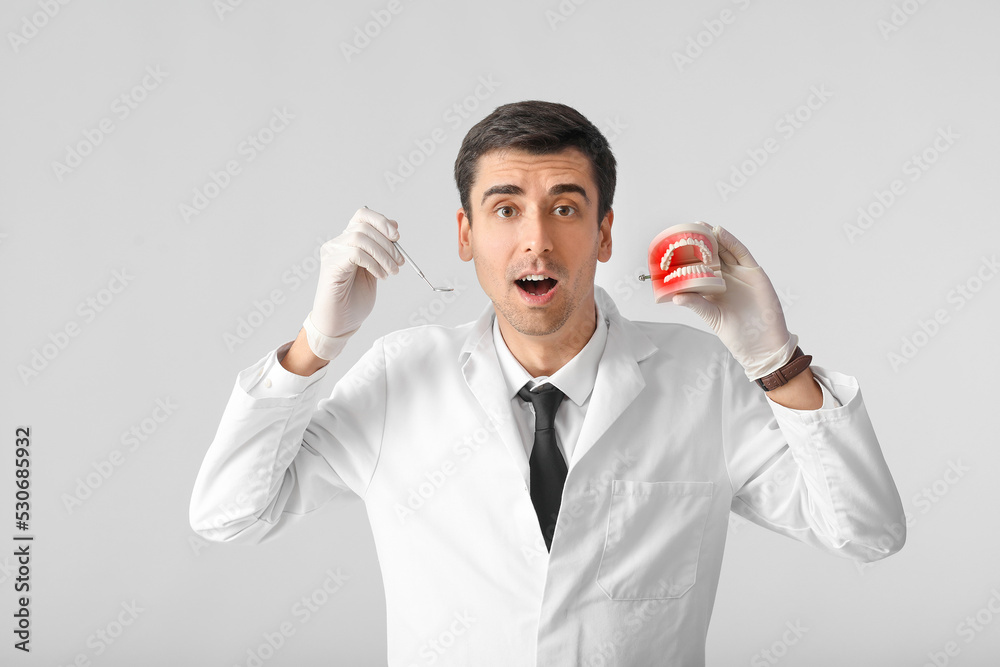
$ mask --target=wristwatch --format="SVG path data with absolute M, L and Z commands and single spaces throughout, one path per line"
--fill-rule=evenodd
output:
M 755 381 L 765 392 L 770 391 L 785 384 L 794 377 L 809 367 L 812 359 L 811 355 L 805 355 L 797 345 L 791 358 L 788 363 L 771 373 L 755 380 Z

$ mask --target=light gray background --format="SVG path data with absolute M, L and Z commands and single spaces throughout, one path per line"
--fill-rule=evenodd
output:
M 912 525 L 902 552 L 866 569 L 758 528 L 734 521 L 708 643 L 709 665 L 769 664 L 760 651 L 774 647 L 782 665 L 922 665 L 955 641 L 949 665 L 994 665 L 1000 646 L 998 553 L 995 347 L 1000 280 L 976 281 L 1000 246 L 996 209 L 998 110 L 996 29 L 1000 7 L 994 2 L 682 2 L 410 2 L 350 61 L 341 50 L 388 3 L 246 2 L 221 16 L 211 2 L 72 2 L 47 20 L 39 3 L 19 0 L 3 5 L 0 207 L 0 280 L 4 315 L 0 487 L 3 542 L 12 545 L 14 427 L 32 426 L 33 639 L 30 657 L 12 650 L 13 546 L 0 549 L 3 664 L 68 665 L 81 654 L 99 665 L 241 665 L 286 620 L 296 631 L 264 665 L 384 665 L 385 608 L 376 553 L 361 501 L 326 507 L 279 541 L 254 547 L 209 544 L 194 536 L 186 519 L 192 485 L 238 372 L 296 334 L 313 300 L 318 244 L 339 233 L 362 204 L 398 220 L 403 244 L 432 279 L 460 286 L 452 303 L 441 302 L 408 268 L 380 286 L 376 310 L 331 369 L 320 394 L 381 334 L 413 324 L 425 307 L 437 323 L 460 324 L 476 317 L 486 303 L 472 268 L 457 258 L 453 161 L 465 131 L 499 104 L 530 98 L 566 102 L 607 130 L 620 165 L 612 258 L 597 275 L 627 317 L 705 327 L 692 313 L 652 302 L 648 285 L 635 282 L 651 238 L 668 225 L 699 219 L 725 226 L 747 245 L 785 299 L 786 322 L 818 365 L 856 376 Z M 178 208 L 233 158 L 243 169 L 202 213 L 185 222 Z M 771 136 L 781 148 L 725 202 L 716 185 Z M 889 209 L 852 243 L 844 229 L 897 178 L 906 186 Z M 61 181 L 52 166 L 106 117 L 115 129 Z M 295 117 L 251 163 L 238 152 L 239 143 L 266 126 L 275 107 Z M 383 176 L 440 127 L 445 140 L 393 191 Z M 350 580 L 303 624 L 292 608 L 339 568 Z M 115 449 L 125 460 L 72 512 L 63 502 Z M 24 381 L 18 371 L 72 322 L 81 328 L 37 376 Z M 115 114 L 114 100 L 139 85 L 148 66 L 167 74 L 126 119 Z M 224 340 L 275 289 L 284 301 L 233 350 Z M 957 137 L 916 182 L 903 166 L 949 128 Z M 100 656 L 92 636 L 134 601 L 143 611 Z M 807 101 L 813 86 L 832 94 L 790 138 L 774 125 Z M 124 269 L 132 280 L 90 321 L 77 309 Z M 134 452 L 122 444 L 121 434 L 144 423 L 156 428 Z M 674 61 L 692 39 L 709 45 L 685 67 Z M 150 421 L 158 398 L 179 406 L 162 424 Z M 912 360 L 892 367 L 906 337 L 921 344 Z M 705 27 L 725 9 L 733 20 L 715 37 Z M 930 337 L 917 332 L 940 309 L 947 319 Z M 26 22 L 44 24 L 26 43 L 11 44 Z M 788 623 L 808 628 L 795 644 L 781 646 Z M 980 290 L 960 308 L 952 290 L 965 284 Z M 959 625 L 978 612 L 988 623 L 970 635 Z M 448 110 L 464 101 L 474 112 L 453 124 Z M 481 77 L 499 84 L 481 100 L 474 98 Z M 294 267 L 312 268 L 298 285 L 284 279 Z M 896 10 L 899 30 L 884 31 Z

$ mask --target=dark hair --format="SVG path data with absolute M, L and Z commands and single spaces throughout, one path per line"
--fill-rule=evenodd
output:
M 466 135 L 459 150 L 454 167 L 454 174 L 462 206 L 471 223 L 470 191 L 476 176 L 477 163 L 480 156 L 498 149 L 511 149 L 522 150 L 535 155 L 555 153 L 570 147 L 576 147 L 589 158 L 598 192 L 598 224 L 611 209 L 616 183 L 616 161 L 606 138 L 590 121 L 572 107 L 559 103 L 531 100 L 502 105 L 472 127 Z

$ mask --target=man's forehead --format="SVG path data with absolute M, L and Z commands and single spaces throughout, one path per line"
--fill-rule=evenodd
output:
M 581 151 L 574 147 L 567 147 L 557 152 L 538 154 L 515 148 L 494 149 L 480 156 L 478 160 L 478 166 L 483 169 L 555 168 L 578 169 L 588 167 L 590 163 L 588 157 Z
M 540 176 L 562 182 L 577 182 L 589 190 L 595 187 L 589 158 L 581 151 L 573 146 L 554 153 L 534 154 L 518 149 L 497 149 L 481 155 L 477 162 L 476 177 L 473 190 L 481 191 L 494 185 L 516 181 L 523 177 Z

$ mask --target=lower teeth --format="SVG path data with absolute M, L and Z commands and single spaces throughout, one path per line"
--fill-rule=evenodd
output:
M 663 282 L 665 283 L 675 279 L 681 279 L 693 277 L 715 277 L 715 272 L 708 266 L 700 264 L 690 265 L 675 270 L 669 273 L 664 277 Z

